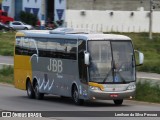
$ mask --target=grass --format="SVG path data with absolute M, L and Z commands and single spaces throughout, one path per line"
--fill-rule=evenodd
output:
M 159 99 L 160 95 L 160 86 L 156 84 L 152 85 L 150 82 L 146 81 L 144 82 L 138 82 L 137 85 L 136 95 L 135 100 L 148 102 L 159 103 L 160 103 L 160 97 Z
M 144 60 L 144 65 L 140 67 L 138 67 L 139 72 L 140 71 L 148 72 L 152 72 L 159 73 L 160 75 L 160 34 L 154 34 L 153 36 L 153 40 L 149 40 L 148 35 L 148 33 L 140 33 L 142 34 L 136 33 L 126 33 L 126 35 L 132 38 L 134 45 L 135 49 L 138 50 L 142 51 L 143 52 L 145 57 Z
M 0 83 L 4 83 L 13 84 L 13 67 L 11 66 L 3 66 L 2 70 L 1 68 L 0 71 Z
M 14 46 L 15 32 L 8 32 L 4 33 L 0 31 L 0 55 L 9 56 L 13 56 Z

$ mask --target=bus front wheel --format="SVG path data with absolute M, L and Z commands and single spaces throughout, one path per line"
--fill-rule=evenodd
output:
M 43 99 L 44 95 L 44 93 L 40 93 L 39 90 L 39 86 L 37 82 L 36 82 L 34 87 L 35 93 L 35 98 L 39 100 Z
M 28 97 L 32 99 L 33 98 L 35 98 L 35 93 L 32 86 L 30 81 L 28 81 L 27 84 L 26 88 L 27 86 L 27 93 Z
M 85 100 L 79 99 L 79 93 L 76 86 L 74 86 L 72 93 L 72 98 L 75 104 L 78 105 L 82 105 L 84 101 Z
M 123 101 L 123 99 L 119 99 L 121 100 L 113 100 L 116 106 L 117 105 L 122 105 Z

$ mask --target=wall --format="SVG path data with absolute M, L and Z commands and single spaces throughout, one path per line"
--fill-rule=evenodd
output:
M 80 28 L 86 28 L 91 29 L 96 31 L 111 32 L 111 31 L 118 32 L 148 32 L 149 28 L 149 19 L 148 15 L 149 11 L 99 11 L 95 10 L 96 11 L 90 10 L 85 11 L 77 10 L 67 10 L 66 13 L 66 17 L 67 27 Z M 154 11 L 153 16 L 153 32 L 160 32 L 160 12 L 158 12 Z M 111 12 L 113 12 L 113 15 L 111 15 Z M 133 16 L 130 14 L 133 12 Z
M 4 6 L 5 6 L 9 7 L 8 12 L 8 16 L 15 18 L 14 17 L 14 10 L 15 12 L 14 1 L 16 0 L 3 0 L 2 3 L 2 10 L 4 10 Z
M 23 0 L 23 10 L 26 11 L 26 9 L 30 10 L 30 11 L 32 14 L 34 9 L 39 12 L 38 13 L 37 15 L 40 20 L 41 18 L 41 3 L 42 5 L 41 0 L 28 0 L 30 1 L 26 0 Z M 37 2 L 36 3 L 36 1 L 37 1 Z
M 54 13 L 55 11 L 54 15 L 55 14 L 54 18 L 55 16 L 55 21 L 60 20 L 64 20 L 65 18 L 65 16 L 66 12 L 65 14 L 66 10 L 66 0 L 60 0 L 62 1 L 55 0 L 55 6 Z
M 144 7 L 144 10 L 148 11 L 150 7 L 150 0 L 67 0 L 67 9 L 78 10 L 84 9 L 87 10 L 110 10 L 127 11 L 134 11 L 138 9 L 136 8 L 143 7 Z M 155 1 L 159 3 L 160 3 L 160 1 L 158 0 L 153 0 Z M 160 10 L 160 9 L 158 9 L 156 10 Z

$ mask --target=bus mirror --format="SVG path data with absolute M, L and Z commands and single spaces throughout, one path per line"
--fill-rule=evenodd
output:
M 139 64 L 142 65 L 144 61 L 144 54 L 140 52 L 139 53 Z
M 84 57 L 86 66 L 87 65 L 89 65 L 89 58 L 90 54 L 88 52 L 84 52 Z
M 138 62 L 140 63 L 136 64 L 136 66 L 139 66 L 143 64 L 144 60 L 144 54 L 141 52 L 136 50 L 134 51 L 138 53 L 138 58 L 139 58 Z

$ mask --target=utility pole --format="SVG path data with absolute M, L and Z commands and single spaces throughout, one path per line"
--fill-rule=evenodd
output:
M 45 0 L 42 0 L 41 3 L 41 30 L 43 30 L 45 26 Z
M 150 8 L 149 21 L 149 39 L 152 40 L 152 26 L 153 12 L 153 6 L 154 8 L 153 4 L 153 0 L 150 0 Z

